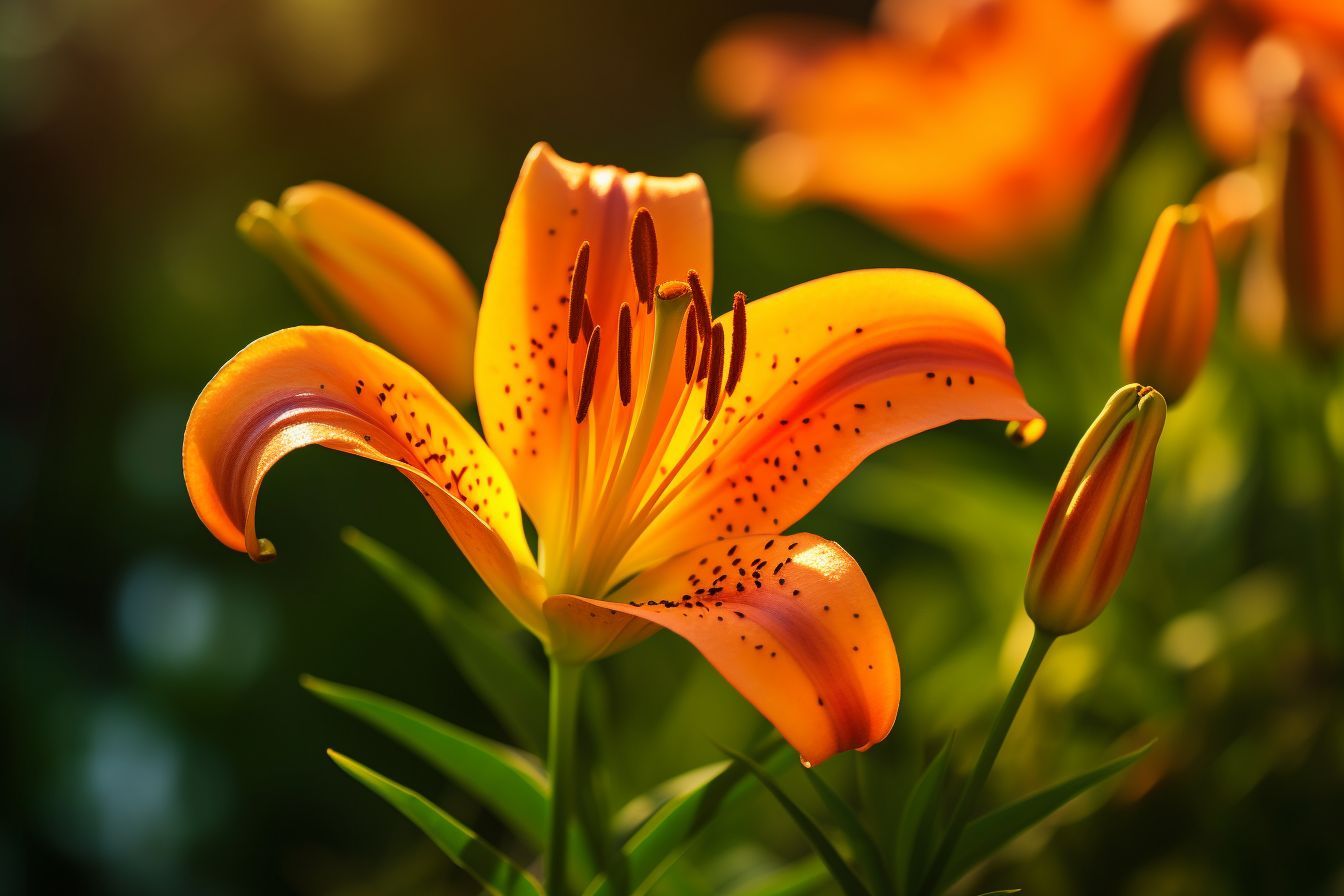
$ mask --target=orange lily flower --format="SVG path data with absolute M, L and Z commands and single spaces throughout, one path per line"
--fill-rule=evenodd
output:
M 472 350 L 477 320 L 476 290 L 453 258 L 430 237 L 407 220 L 379 204 L 336 184 L 313 182 L 287 189 L 277 205 L 255 200 L 237 220 L 242 237 L 277 263 L 321 317 L 334 325 L 346 325 L 393 347 L 455 401 L 471 399 Z
M 387 352 L 344 331 L 321 327 L 285 329 L 247 346 L 214 377 L 194 406 L 185 434 L 184 472 L 195 510 L 217 539 L 261 561 L 275 549 L 255 532 L 255 505 L 262 479 L 279 458 L 314 443 L 387 464 L 414 482 L 487 586 L 562 664 L 578 664 L 624 649 L 664 627 L 687 639 L 812 762 L 880 741 L 893 724 L 900 693 L 897 657 L 881 609 L 859 567 L 839 546 L 811 534 L 781 535 L 871 451 L 909 435 L 959 419 L 1039 420 L 1015 379 L 1001 319 L 991 305 L 971 289 L 939 275 L 907 270 L 862 271 L 830 276 L 746 305 L 741 293 L 719 320 L 711 320 L 711 224 L 708 197 L 698 175 L 664 178 L 565 161 L 541 143 L 528 155 L 508 207 L 484 291 L 475 356 L 475 386 L 484 433 L 479 435 L 419 372 Z M 523 534 L 524 509 L 535 525 L 541 547 L 535 557 Z M 658 283 L 661 270 L 687 278 Z
M 747 191 L 774 205 L 810 200 L 844 205 L 895 233 L 954 257 L 996 262 L 1064 233 L 1082 212 L 1111 161 L 1126 128 L 1138 78 L 1152 44 L 1175 20 L 1177 3 L 1151 5 L 1152 19 L 1136 19 L 1138 5 L 1079 0 L 924 1 L 882 3 L 878 28 L 868 35 L 848 35 L 796 21 L 749 21 L 728 32 L 704 57 L 701 76 L 710 99 L 726 113 L 765 119 L 767 133 L 742 159 Z

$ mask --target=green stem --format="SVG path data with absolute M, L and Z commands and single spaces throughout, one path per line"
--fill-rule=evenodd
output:
M 937 852 L 924 878 L 920 892 L 931 894 L 936 892 L 942 876 L 969 819 L 970 812 L 976 803 L 1030 685 L 1055 637 L 1037 628 L 1017 674 L 994 719 L 991 728 L 974 767 L 961 793 Z
M 566 865 L 569 821 L 573 809 L 575 774 L 575 740 L 581 679 L 583 666 L 568 664 L 552 659 L 550 665 L 549 727 L 547 760 L 551 792 L 544 863 L 544 877 L 547 894 L 562 896 L 568 891 Z

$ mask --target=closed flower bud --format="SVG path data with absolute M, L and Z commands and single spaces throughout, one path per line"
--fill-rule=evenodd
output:
M 1344 346 L 1344 160 L 1344 137 L 1323 120 L 1308 100 L 1300 105 L 1288 130 L 1281 211 L 1282 219 L 1280 253 L 1290 317 L 1301 340 L 1322 352 L 1334 352 Z
M 1217 319 L 1219 290 L 1213 237 L 1208 218 L 1199 205 L 1172 205 L 1159 216 L 1132 287 L 1122 323 L 1121 351 L 1126 377 L 1153 386 L 1173 405 L 1184 395 L 1197 376 L 1207 356 Z
M 277 206 L 257 200 L 238 219 L 238 230 L 250 244 L 274 260 L 327 322 L 359 331 L 418 368 L 452 400 L 471 400 L 473 356 L 478 304 L 475 290 L 452 257 L 417 227 L 379 204 L 335 184 L 315 182 L 287 189 Z
M 1166 401 L 1154 388 L 1132 384 L 1116 392 L 1076 448 L 1053 496 L 1035 549 L 1025 591 L 1026 612 L 1043 632 L 1057 636 L 1077 631 L 1092 622 L 1106 606 L 1128 568 L 1139 533 L 1149 487 L 1156 446 L 1165 421 Z

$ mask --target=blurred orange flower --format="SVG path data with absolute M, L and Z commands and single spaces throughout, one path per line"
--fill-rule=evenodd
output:
M 711 225 L 708 198 L 700 177 L 662 178 L 565 161 L 542 143 L 528 156 L 509 205 L 484 290 L 475 351 L 475 391 L 484 431 L 479 435 L 423 375 L 394 356 L 344 331 L 317 326 L 281 330 L 246 347 L 209 382 L 193 409 L 184 440 L 184 469 L 190 496 L 201 519 L 221 542 L 263 560 L 275 551 L 255 530 L 255 506 L 263 476 L 288 452 L 313 443 L 392 466 L 415 484 L 488 587 L 561 663 L 582 663 L 630 646 L 663 626 L 687 639 L 812 762 L 880 741 L 894 723 L 900 688 L 896 653 L 881 610 L 860 568 L 838 545 L 809 534 L 782 535 L 868 454 L 906 436 L 959 419 L 1038 420 L 1015 378 L 1000 316 L 979 294 L 943 276 L 908 270 L 859 271 L 822 278 L 747 305 L 740 293 L 717 323 L 710 316 Z M 524 508 L 536 527 L 540 549 L 535 557 L 523 532 Z M 660 269 L 687 278 L 659 283 Z
M 747 191 L 765 202 L 783 204 L 812 200 L 844 205 L 898 234 L 948 255 L 978 261 L 999 261 L 1065 233 L 1085 209 L 1126 131 L 1139 75 L 1151 47 L 1182 12 L 1178 2 L 1101 2 L 1097 0 L 926 0 L 893 2 L 879 6 L 877 27 L 864 35 L 808 20 L 769 19 L 744 22 L 721 37 L 702 60 L 702 82 L 712 102 L 727 114 L 762 119 L 767 133 L 746 152 L 741 169 Z
M 1241 166 L 1203 189 L 1198 201 L 1207 208 L 1219 252 L 1229 255 L 1253 238 L 1243 268 L 1238 312 L 1243 328 L 1252 340 L 1268 348 L 1280 343 L 1285 321 L 1291 319 L 1301 340 L 1317 349 L 1332 349 L 1344 344 L 1344 277 L 1337 252 L 1344 202 L 1344 5 L 1333 0 L 1249 0 L 1210 4 L 1204 11 L 1187 65 L 1187 90 L 1192 116 L 1208 148 L 1227 163 Z

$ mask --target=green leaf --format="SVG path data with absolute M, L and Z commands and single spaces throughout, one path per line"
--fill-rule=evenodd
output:
M 352 777 L 380 796 L 424 831 L 456 864 L 469 873 L 490 893 L 499 896 L 545 896 L 537 881 L 464 825 L 417 793 L 332 750 L 328 750 L 329 756 Z
M 677 775 L 658 784 L 627 802 L 617 813 L 613 822 L 613 829 L 622 840 L 630 839 L 640 827 L 649 821 L 658 810 L 671 801 L 685 796 L 705 785 L 729 766 L 724 760 L 704 765 Z
M 818 856 L 812 854 L 797 862 L 781 868 L 772 870 L 737 886 L 728 891 L 728 896 L 804 896 L 817 892 L 831 880 L 825 865 Z
M 954 852 L 942 880 L 949 882 L 954 881 L 1016 837 L 1051 814 L 1077 796 L 1128 768 L 1145 755 L 1154 743 L 1150 742 L 1141 748 L 1079 775 L 1049 787 L 984 815 L 968 824 Z
M 930 857 L 929 853 L 936 839 L 933 835 L 936 824 L 938 804 L 947 774 L 953 736 L 949 736 L 944 745 L 917 780 L 904 807 L 897 833 L 895 873 L 899 893 L 909 894 L 918 886 Z
M 1013 889 L 1002 889 L 979 894 L 979 896 L 1013 896 L 1022 892 L 1021 888 L 1015 888 Z
M 694 839 L 718 813 L 740 801 L 751 789 L 751 779 L 744 764 L 735 760 L 722 763 L 719 771 L 699 786 L 666 802 L 628 839 L 623 847 L 632 894 L 639 896 L 649 893 L 666 870 L 681 857 Z M 793 752 L 772 739 L 769 746 L 756 752 L 771 770 L 786 763 Z M 613 889 L 606 877 L 600 877 L 587 890 L 584 896 L 612 896 Z
M 448 595 L 431 577 L 388 547 L 353 528 L 345 528 L 340 537 L 410 604 L 430 627 L 461 674 L 519 744 L 536 753 L 544 748 L 547 713 L 547 687 L 539 668 L 511 637 L 479 612 Z
M 336 684 L 305 675 L 301 680 L 304 687 L 323 700 L 368 722 L 421 756 L 499 817 L 531 845 L 539 849 L 544 842 L 549 788 L 534 757 L 465 730 L 401 703 L 366 691 Z
M 839 796 L 818 773 L 813 772 L 805 776 L 827 807 L 833 819 L 845 834 L 860 870 L 866 875 L 868 884 L 874 892 L 885 894 L 893 892 L 891 880 L 877 844 L 852 807 Z
M 847 896 L 868 896 L 868 891 L 815 820 L 787 794 L 770 773 L 748 757 L 725 748 L 720 748 L 736 761 L 745 764 L 750 771 L 775 798 L 795 822 L 828 869 L 836 883 Z

